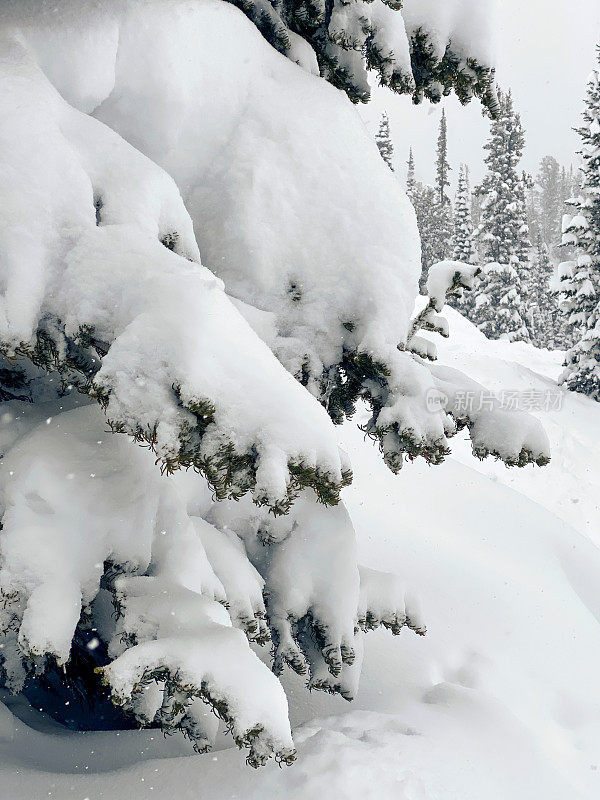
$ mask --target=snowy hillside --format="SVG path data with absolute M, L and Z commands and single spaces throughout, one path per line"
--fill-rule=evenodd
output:
M 517 472 L 462 463 L 462 455 L 437 468 L 412 464 L 395 477 L 384 468 L 375 448 L 366 448 L 354 424 L 343 427 L 341 442 L 352 458 L 357 479 L 344 495 L 357 532 L 360 557 L 366 565 L 395 572 L 420 594 L 429 634 L 422 640 L 403 633 L 398 640 L 378 631 L 367 637 L 360 691 L 352 706 L 319 693 L 307 697 L 299 679 L 285 678 L 299 762 L 284 771 L 274 765 L 250 774 L 235 749 L 220 749 L 203 756 L 189 755 L 177 739 L 164 740 L 158 732 L 68 733 L 9 700 L 2 722 L 0 746 L 3 797 L 110 798 L 125 796 L 138 800 L 172 795 L 203 800 L 286 798 L 309 800 L 319 796 L 381 800 L 505 800 L 506 796 L 521 800 L 593 800 L 600 789 L 600 765 L 597 757 L 600 732 L 600 592 L 597 579 L 600 554 L 578 522 L 586 518 L 593 529 L 597 511 L 592 488 L 600 479 L 598 463 L 574 444 L 585 440 L 590 452 L 600 446 L 599 411 L 594 403 L 568 394 L 562 411 L 543 414 L 556 455 L 545 479 L 531 468 Z M 472 367 L 477 378 L 519 391 L 554 389 L 559 354 L 533 350 L 530 345 L 487 342 L 471 325 L 446 308 L 454 335 L 442 349 L 441 361 Z M 428 502 L 422 490 L 424 473 L 436 502 Z M 29 756 L 34 746 L 40 759 Z

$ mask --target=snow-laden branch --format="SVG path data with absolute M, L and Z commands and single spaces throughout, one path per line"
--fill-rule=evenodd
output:
M 428 301 L 412 322 L 407 348 L 418 356 L 429 358 L 423 363 L 433 379 L 434 390 L 429 392 L 428 410 L 435 416 L 445 418 L 445 431 L 449 437 L 465 426 L 469 432 L 475 457 L 482 458 L 494 456 L 509 466 L 524 466 L 532 462 L 542 467 L 550 461 L 550 450 L 548 438 L 538 420 L 525 412 L 503 408 L 500 399 L 458 370 L 435 364 L 436 356 L 432 347 L 425 347 L 423 343 L 432 344 L 417 335 L 417 330 L 428 330 L 448 337 L 448 326 L 443 317 L 438 316 L 448 297 L 454 295 L 461 289 L 470 290 L 481 268 L 455 261 L 444 261 L 432 266 L 427 281 Z
M 49 369 L 57 369 L 102 403 L 113 431 L 127 433 L 151 447 L 165 471 L 190 466 L 206 475 L 217 497 L 238 496 L 251 489 L 256 501 L 284 513 L 301 487 L 313 486 L 323 502 L 335 503 L 351 472 L 341 457 L 326 412 L 282 368 L 225 295 L 221 281 L 201 266 L 191 222 L 173 180 L 103 124 L 71 108 L 60 98 L 19 42 L 3 43 L 2 137 L 6 179 L 2 188 L 3 225 L 0 231 L 4 293 L 0 301 L 0 338 L 4 354 L 11 359 L 25 356 Z
M 422 635 L 425 629 L 419 613 L 417 600 L 406 596 L 402 583 L 396 577 L 358 566 L 356 559 L 356 537 L 350 518 L 342 503 L 333 510 L 317 505 L 309 492 L 304 492 L 288 515 L 277 519 L 249 506 L 247 501 L 217 503 L 212 508 L 208 518 L 221 531 L 234 531 L 243 539 L 249 558 L 264 579 L 267 618 L 273 641 L 273 668 L 278 675 L 285 665 L 307 678 L 308 687 L 340 694 L 350 701 L 358 687 L 362 657 L 362 631 L 369 631 L 383 625 L 397 635 L 404 625 Z
M 275 6 L 263 0 L 230 0 L 253 21 L 267 40 L 279 51 L 306 68 L 313 70 L 317 61 L 321 75 L 335 85 L 344 89 L 353 101 L 367 101 L 370 95 L 368 70 L 376 70 L 380 83 L 397 92 L 411 94 L 417 103 L 425 97 L 435 102 L 453 90 L 464 104 L 477 95 L 493 112 L 496 108 L 490 47 L 491 15 L 490 4 L 481 0 L 440 0 L 424 4 L 418 0 L 376 0 L 352 2 L 337 0 L 330 4 L 322 2 L 300 3 L 296 0 L 285 0 Z M 307 48 L 313 56 L 307 57 Z
M 164 730 L 182 729 L 200 749 L 210 744 L 210 731 L 203 723 L 204 704 L 208 704 L 226 723 L 238 744 L 249 749 L 249 762 L 259 766 L 270 754 L 285 761 L 294 757 L 283 687 L 248 647 L 248 640 L 267 640 L 261 579 L 246 558 L 241 540 L 212 528 L 204 519 L 188 517 L 184 497 L 171 477 L 161 476 L 149 454 L 122 438 L 107 433 L 96 404 L 61 414 L 16 443 L 3 460 L 4 511 L 0 569 L 3 667 L 15 689 L 25 676 L 13 666 L 24 657 L 32 670 L 40 669 L 49 656 L 62 665 L 68 660 L 75 631 L 83 614 L 90 614 L 101 593 L 109 592 L 116 612 L 112 629 L 105 621 L 100 633 L 109 644 L 110 663 L 101 668 L 102 680 L 107 683 L 116 702 L 132 710 L 141 722 L 159 721 Z M 202 492 L 201 478 L 195 493 Z
M 200 475 L 160 475 L 150 454 L 126 439 L 106 432 L 100 408 L 93 404 L 36 423 L 34 412 L 29 435 L 17 438 L 2 460 L 3 512 L 0 548 L 0 641 L 4 684 L 18 692 L 27 675 L 42 672 L 48 664 L 67 664 L 76 631 L 89 623 L 107 645 L 107 660 L 95 669 L 116 703 L 132 713 L 140 724 L 158 724 L 165 732 L 182 731 L 200 751 L 210 747 L 216 732 L 207 708 L 223 720 L 239 746 L 248 748 L 248 762 L 258 767 L 271 756 L 287 763 L 294 758 L 285 697 L 276 676 L 287 665 L 307 678 L 309 687 L 338 693 L 350 701 L 356 693 L 361 669 L 363 632 L 382 625 L 397 634 L 403 626 L 425 633 L 416 602 L 396 577 L 357 566 L 355 532 L 343 503 L 332 509 L 318 503 L 313 492 L 304 490 L 289 515 L 276 517 L 247 499 L 213 502 Z M 273 675 L 252 652 L 248 642 L 263 644 L 272 641 Z

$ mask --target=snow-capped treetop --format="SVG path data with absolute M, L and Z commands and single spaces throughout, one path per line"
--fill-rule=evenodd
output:
M 394 171 L 393 162 L 393 153 L 394 149 L 390 133 L 389 119 L 386 113 L 384 112 L 381 119 L 379 128 L 375 138 L 381 156 L 384 161 L 391 170 Z
M 485 160 L 487 167 L 486 175 L 476 191 L 482 198 L 482 220 L 477 232 L 486 261 L 506 264 L 525 262 L 529 246 L 525 204 L 525 188 L 523 175 L 518 171 L 525 143 L 524 133 L 519 114 L 515 111 L 511 93 L 499 93 L 499 116 L 491 122 L 490 137 L 484 148 L 488 151 Z

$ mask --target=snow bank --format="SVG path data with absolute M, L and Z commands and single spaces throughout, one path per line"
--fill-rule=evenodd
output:
M 597 404 L 584 396 L 569 391 L 557 385 L 564 359 L 564 352 L 540 350 L 525 342 L 490 341 L 467 320 L 448 306 L 443 313 L 450 321 L 452 332 L 451 339 L 438 342 L 440 362 L 466 373 L 487 387 L 486 398 L 488 403 L 493 393 L 497 398 L 517 396 L 522 407 L 529 404 L 530 414 L 539 420 L 549 439 L 552 459 L 544 469 L 508 470 L 492 461 L 473 462 L 468 444 L 455 438 L 453 455 L 466 464 L 474 464 L 477 471 L 522 493 L 537 503 L 549 508 L 553 514 L 595 542 L 599 543 L 600 515 L 595 499 L 600 491 L 600 477 L 594 467 L 596 442 L 600 434 Z M 504 413 L 520 415 L 517 408 Z

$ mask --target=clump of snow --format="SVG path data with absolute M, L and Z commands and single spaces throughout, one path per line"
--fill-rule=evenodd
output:
M 399 577 L 390 573 L 381 573 L 375 570 L 361 566 L 360 571 L 359 623 L 366 629 L 373 629 L 382 625 L 397 635 L 405 624 L 420 635 L 424 635 L 426 629 L 421 615 L 419 599 L 415 596 L 407 593 Z
M 461 288 L 469 290 L 473 289 L 475 278 L 480 271 L 480 267 L 458 261 L 446 260 L 432 265 L 429 270 L 426 285 L 426 291 L 435 311 L 441 312 L 446 303 L 446 297 L 451 291 Z
M 422 29 L 428 36 L 433 56 L 441 60 L 448 47 L 457 55 L 464 58 L 471 57 L 486 65 L 493 64 L 493 17 L 490 12 L 491 0 L 430 0 L 425 4 L 416 0 L 403 0 L 402 11 L 409 37 Z
M 254 307 L 276 314 L 278 336 L 286 340 L 272 343 L 292 373 L 298 374 L 305 362 L 313 387 L 326 369 L 339 362 L 344 346 L 373 349 L 373 358 L 386 346 L 403 340 L 412 307 L 419 261 L 419 246 L 413 210 L 402 189 L 376 157 L 374 145 L 351 105 L 334 89 L 282 60 L 236 10 L 213 2 L 201 2 L 191 12 L 173 17 L 161 3 L 152 4 L 153 24 L 140 31 L 139 14 L 131 11 L 122 19 L 115 88 L 94 113 L 174 176 L 193 220 L 204 264 L 224 280 L 229 293 Z M 211 90 L 216 77 L 204 64 L 218 64 L 219 93 Z M 139 105 L 140 83 L 148 100 L 137 115 L 130 110 Z M 165 71 L 160 55 L 168 53 L 170 68 Z M 279 186 L 289 187 L 285 194 L 272 189 Z M 349 333 L 343 323 L 353 324 L 354 334 Z
M 223 586 L 227 600 L 229 614 L 239 627 L 243 629 L 250 640 L 265 643 L 270 637 L 265 618 L 266 614 L 263 597 L 264 580 L 248 560 L 246 551 L 243 544 L 233 532 L 226 529 L 220 532 L 202 518 L 195 515 L 192 520 L 213 569 Z

